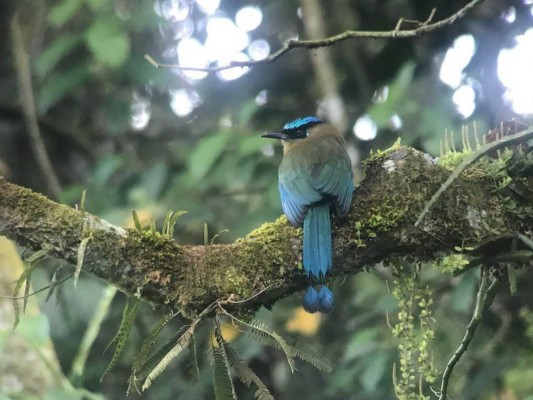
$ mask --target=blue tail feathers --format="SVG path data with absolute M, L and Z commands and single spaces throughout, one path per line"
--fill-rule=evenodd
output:
M 332 249 L 331 228 L 329 204 L 325 204 L 315 205 L 309 208 L 303 224 L 304 237 L 303 242 L 303 262 L 304 268 L 309 277 L 322 281 L 332 266 Z M 303 306 L 307 312 L 312 313 L 319 311 L 323 313 L 330 313 L 333 309 L 334 300 L 332 292 L 323 284 L 319 292 L 310 285 L 304 297 Z
M 311 287 L 309 287 L 304 297 L 303 302 L 303 306 L 304 310 L 310 313 L 314 313 L 318 311 L 319 311 L 319 304 L 318 293 L 315 288 Z
M 304 310 L 310 313 L 314 313 L 318 311 L 324 313 L 328 313 L 332 312 L 334 304 L 334 300 L 333 293 L 323 284 L 321 288 L 318 292 L 315 288 L 311 286 L 307 289 L 303 302 L 303 306 Z
M 331 313 L 333 309 L 334 305 L 334 297 L 332 292 L 324 285 L 323 285 L 318 293 L 319 311 L 323 313 Z
M 304 233 L 303 246 L 303 260 L 304 268 L 308 275 L 317 279 L 322 279 L 332 267 L 332 253 L 331 226 L 329 208 L 329 203 L 317 205 L 310 207 L 304 220 L 303 229 Z

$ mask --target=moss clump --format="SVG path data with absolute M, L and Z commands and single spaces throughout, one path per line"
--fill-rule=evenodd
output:
M 442 272 L 453 273 L 461 270 L 466 267 L 469 263 L 468 258 L 463 254 L 452 254 L 437 259 L 433 262 L 433 266 Z
M 377 161 L 385 159 L 388 155 L 395 151 L 399 150 L 401 148 L 407 148 L 403 146 L 401 146 L 401 138 L 398 138 L 394 144 L 389 148 L 384 150 L 375 150 L 371 149 L 369 155 L 366 160 L 365 159 L 362 163 L 366 166 L 376 162 Z

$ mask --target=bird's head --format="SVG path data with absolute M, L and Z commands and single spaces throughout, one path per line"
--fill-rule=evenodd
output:
M 316 117 L 312 116 L 308 116 L 306 117 L 298 118 L 286 123 L 281 131 L 268 132 L 262 135 L 262 137 L 280 139 L 286 141 L 292 141 L 300 139 L 304 139 L 310 136 L 311 132 L 311 128 L 320 124 L 324 124 L 322 120 Z

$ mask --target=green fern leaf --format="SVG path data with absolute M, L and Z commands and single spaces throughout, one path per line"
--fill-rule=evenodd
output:
M 113 339 L 104 352 L 109 348 L 116 343 L 116 347 L 112 359 L 103 375 L 102 374 L 101 380 L 113 369 L 117 362 L 121 354 L 127 340 L 130 334 L 134 322 L 140 306 L 140 300 L 136 300 L 135 304 L 130 309 L 130 303 L 128 298 L 128 302 L 125 307 L 122 318 L 121 324 L 117 333 Z
M 155 354 L 156 358 L 151 358 L 142 366 L 140 371 L 145 368 L 145 366 L 156 364 L 156 365 L 150 372 L 146 378 L 142 387 L 143 391 L 150 387 L 154 379 L 158 377 L 166 368 L 170 362 L 180 354 L 182 350 L 188 346 L 194 334 L 197 325 L 201 320 L 201 318 L 196 318 L 186 330 L 177 337 L 172 338 L 176 340 L 174 346 L 168 351 L 164 353 L 161 351 Z
M 156 367 L 166 354 L 170 352 L 174 347 L 183 334 L 187 326 L 182 326 L 174 336 L 170 339 L 155 353 L 137 366 L 132 367 L 132 373 L 128 380 L 128 388 L 127 392 L 128 394 L 134 386 L 140 395 L 141 393 L 137 386 L 138 382 L 145 379 L 152 370 Z
M 212 347 L 212 360 L 214 364 L 213 375 L 213 381 L 216 400 L 237 400 L 237 398 L 230 372 L 230 366 L 227 355 L 225 351 L 225 345 L 226 343 L 222 336 L 218 322 L 216 320 L 215 331 L 215 336 L 218 346 L 219 347 Z
M 161 318 L 156 325 L 152 330 L 149 335 L 143 342 L 139 351 L 134 359 L 132 368 L 134 371 L 139 369 L 146 360 L 152 348 L 155 343 L 156 339 L 165 326 L 174 318 L 176 314 L 168 313 Z
M 25 261 L 26 269 L 22 272 L 17 281 L 15 287 L 13 294 L 13 305 L 15 317 L 13 329 L 15 329 L 20 321 L 20 309 L 18 301 L 18 297 L 21 289 L 24 284 L 26 284 L 25 289 L 24 299 L 23 306 L 23 313 L 26 309 L 31 280 L 31 276 L 37 265 L 36 261 L 44 256 L 37 258 L 32 261 Z M 37 253 L 33 254 L 30 258 L 34 258 Z
M 248 333 L 255 339 L 261 343 L 281 350 L 285 353 L 291 372 L 294 372 L 295 368 L 295 363 L 293 357 L 294 356 L 291 348 L 283 338 L 279 334 L 272 330 L 262 322 L 256 320 L 249 323 L 243 322 L 245 321 L 237 320 L 242 324 L 249 327 Z
M 200 371 L 198 362 L 197 349 L 195 340 L 194 335 L 193 337 L 190 344 L 189 343 L 190 359 L 190 368 L 192 380 L 196 383 L 197 389 L 198 392 L 200 389 Z
M 325 372 L 332 372 L 333 366 L 330 360 L 313 350 L 308 348 L 300 343 L 296 343 L 288 346 L 289 354 L 294 357 L 297 357 L 313 366 L 318 369 Z
M 258 387 L 258 389 L 255 394 L 255 398 L 262 400 L 274 400 L 267 387 L 255 373 L 237 354 L 233 347 L 228 343 L 224 341 L 224 348 L 232 370 L 242 383 L 249 387 L 252 382 Z
M 255 392 L 255 396 L 257 400 L 274 400 L 274 399 L 268 389 L 264 388 L 260 388 Z
M 298 343 L 290 346 L 279 334 L 272 330 L 260 321 L 253 321 L 250 323 L 245 322 L 236 318 L 227 312 L 226 314 L 238 322 L 250 328 L 247 332 L 250 336 L 261 343 L 284 351 L 292 373 L 295 369 L 294 357 L 297 357 L 309 363 L 318 369 L 328 372 L 332 371 L 332 364 L 328 359 Z

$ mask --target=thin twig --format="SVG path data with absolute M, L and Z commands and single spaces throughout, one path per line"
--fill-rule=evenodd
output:
M 14 66 L 16 71 L 18 90 L 25 122 L 30 138 L 31 146 L 37 162 L 42 172 L 51 195 L 57 199 L 61 196 L 61 188 L 60 184 L 49 157 L 39 128 L 33 93 L 31 77 L 31 71 L 29 65 L 29 58 L 24 45 L 24 40 L 17 12 L 13 17 L 10 25 L 11 37 L 14 59 Z
M 408 22 L 404 19 L 400 19 L 394 29 L 389 31 L 346 31 L 330 37 L 318 40 L 298 40 L 292 39 L 285 42 L 279 50 L 264 59 L 248 61 L 233 61 L 226 65 L 214 67 L 201 68 L 197 67 L 185 67 L 175 64 L 163 64 L 156 61 L 148 54 L 143 57 L 156 68 L 171 68 L 186 71 L 192 71 L 215 72 L 237 67 L 252 67 L 273 62 L 285 54 L 297 48 L 304 48 L 311 49 L 330 46 L 349 39 L 354 39 L 371 38 L 375 39 L 382 38 L 405 38 L 418 36 L 426 33 L 431 32 L 454 23 L 459 19 L 465 16 L 467 12 L 482 3 L 485 0 L 472 0 L 462 8 L 447 18 L 433 23 L 428 23 L 433 19 L 434 12 L 431 13 L 427 21 L 423 22 L 418 22 L 418 26 L 414 29 L 404 30 L 399 30 L 403 22 Z
M 264 288 L 258 292 L 247 298 L 242 300 L 236 301 L 229 299 L 225 302 L 232 304 L 236 304 L 245 303 L 260 295 L 262 293 L 274 286 L 274 284 L 272 284 Z
M 6 296 L 0 295 L 0 299 L 1 298 L 16 300 L 25 299 L 35 295 L 44 291 L 48 289 L 52 286 L 52 282 L 51 284 L 44 286 L 44 287 L 33 292 L 23 296 L 16 296 L 18 297 L 12 296 Z M 57 286 L 65 282 L 74 276 L 74 274 L 70 274 L 70 275 L 55 284 Z
M 449 361 L 443 374 L 440 389 L 439 400 L 445 400 L 447 396 L 448 383 L 454 367 L 468 348 L 472 340 L 478 326 L 482 319 L 483 312 L 489 307 L 497 291 L 499 284 L 498 279 L 494 279 L 489 285 L 489 274 L 487 268 L 482 268 L 481 273 L 480 286 L 477 293 L 475 308 L 471 319 L 468 325 L 464 336 L 459 346 Z
M 505 148 L 515 144 L 527 141 L 529 139 L 533 138 L 533 127 L 530 128 L 512 135 L 502 137 L 495 141 L 483 145 L 473 153 L 468 156 L 456 167 L 452 173 L 439 189 L 426 204 L 423 210 L 415 223 L 415 227 L 418 227 L 431 208 L 441 195 L 464 170 L 484 156 L 499 149 Z

